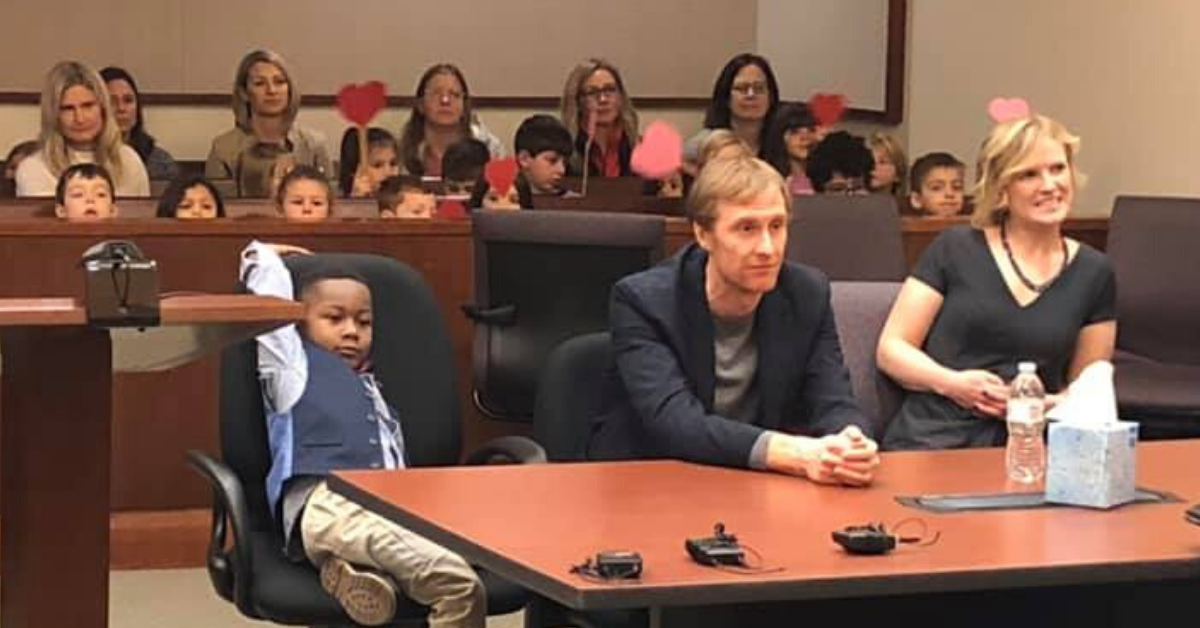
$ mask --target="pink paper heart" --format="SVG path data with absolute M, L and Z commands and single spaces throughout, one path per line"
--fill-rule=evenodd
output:
M 808 103 L 809 110 L 818 123 L 823 126 L 831 126 L 840 121 L 846 110 L 848 102 L 847 98 L 842 94 L 814 93 Z
M 1028 118 L 1030 115 L 1030 108 L 1027 102 L 1021 98 L 1006 98 L 998 97 L 992 99 L 987 106 L 987 110 L 990 117 L 997 123 L 1004 123 L 1014 120 Z
M 355 125 L 365 127 L 386 105 L 386 89 L 383 83 L 378 81 L 370 81 L 360 85 L 350 84 L 341 88 L 337 95 L 337 106 L 342 116 Z
M 500 194 L 506 194 L 513 184 L 519 168 L 515 158 L 510 157 L 503 159 L 490 161 L 486 164 L 484 175 L 487 182 L 490 188 Z
M 662 121 L 654 121 L 646 128 L 641 141 L 632 152 L 630 165 L 633 171 L 644 178 L 655 180 L 665 179 L 677 172 L 682 165 L 683 142 L 680 133 L 671 125 Z

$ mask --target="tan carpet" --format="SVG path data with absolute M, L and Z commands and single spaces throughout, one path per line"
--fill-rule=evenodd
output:
M 110 616 L 109 625 L 113 628 L 235 628 L 255 626 L 260 628 L 269 624 L 242 618 L 233 606 L 218 598 L 212 590 L 205 571 L 198 569 L 172 570 L 117 571 L 112 573 L 110 591 Z M 521 613 L 489 619 L 488 628 L 521 628 L 523 619 Z

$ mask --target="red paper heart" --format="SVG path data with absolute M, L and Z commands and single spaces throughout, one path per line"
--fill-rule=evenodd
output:
M 641 141 L 633 151 L 630 162 L 632 170 L 644 178 L 656 180 L 666 179 L 678 171 L 682 164 L 683 141 L 679 132 L 671 125 L 662 121 L 654 121 L 646 128 Z
M 808 103 L 809 110 L 818 123 L 823 126 L 831 126 L 840 121 L 846 110 L 848 101 L 844 95 L 838 94 L 816 93 L 810 99 Z
M 1003 123 L 1018 119 L 1028 118 L 1030 115 L 1030 108 L 1027 102 L 1021 98 L 1006 98 L 998 97 L 992 99 L 989 103 L 987 109 L 989 116 L 997 123 Z
M 350 84 L 341 88 L 337 95 L 337 106 L 342 116 L 353 124 L 362 127 L 367 126 L 371 121 L 386 105 L 386 89 L 384 83 L 377 81 L 371 81 L 360 85 Z
M 455 200 L 450 200 L 446 199 L 439 203 L 436 210 L 435 217 L 443 219 L 465 219 L 468 215 L 465 206 L 462 202 Z
M 489 161 L 486 165 L 484 174 L 486 181 L 491 189 L 502 195 L 507 193 L 513 184 L 518 171 L 518 165 L 515 158 L 511 157 L 503 159 Z

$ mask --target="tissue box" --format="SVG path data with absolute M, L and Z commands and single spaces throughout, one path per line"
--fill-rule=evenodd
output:
M 1137 423 L 1119 421 L 1103 425 L 1081 425 L 1064 422 L 1051 423 L 1049 430 L 1049 450 L 1046 483 L 1046 501 L 1050 502 L 1106 509 L 1132 501 L 1135 496 L 1136 457 L 1135 450 L 1138 434 Z

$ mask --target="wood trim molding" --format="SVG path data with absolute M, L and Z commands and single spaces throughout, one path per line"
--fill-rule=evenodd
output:
M 182 509 L 178 510 L 134 511 L 115 511 L 110 516 L 110 569 L 117 570 L 194 568 L 204 567 L 212 513 L 210 509 Z

